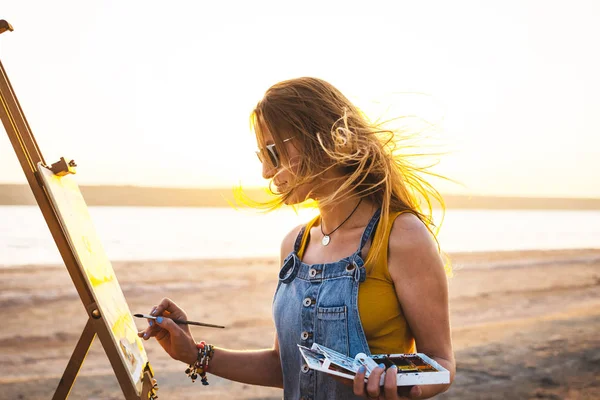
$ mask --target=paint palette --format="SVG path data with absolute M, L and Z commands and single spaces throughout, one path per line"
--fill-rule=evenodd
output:
M 366 367 L 366 379 L 375 366 L 382 363 L 388 368 L 395 364 L 398 368 L 397 381 L 397 386 L 406 386 L 450 383 L 450 372 L 434 360 L 422 353 L 398 354 L 384 354 L 368 356 L 362 353 L 357 354 L 354 358 L 346 356 L 316 343 L 310 348 L 298 345 L 299 349 L 308 368 L 349 379 L 353 379 L 361 365 Z M 383 385 L 385 377 L 385 372 L 381 378 L 380 384 Z

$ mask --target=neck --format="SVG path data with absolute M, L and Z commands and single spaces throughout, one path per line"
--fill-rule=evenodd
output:
M 375 210 L 375 205 L 365 198 L 362 201 L 357 208 L 357 204 L 361 200 L 357 197 L 354 197 L 342 200 L 333 205 L 323 206 L 319 205 L 319 209 L 321 218 L 321 225 L 322 229 L 325 233 L 329 233 L 335 229 L 343 223 L 343 224 L 333 235 L 337 234 L 341 231 L 363 226 L 367 224 Z M 346 222 L 343 221 L 350 216 Z

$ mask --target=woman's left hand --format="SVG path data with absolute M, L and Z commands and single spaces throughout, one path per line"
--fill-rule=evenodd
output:
M 353 386 L 355 395 L 362 396 L 368 399 L 389 400 L 415 399 L 419 397 L 422 392 L 419 386 L 406 387 L 398 386 L 396 381 L 397 367 L 393 366 L 388 369 L 384 381 L 384 386 L 380 387 L 380 382 L 381 376 L 385 370 L 382 363 L 379 367 L 374 369 L 368 379 L 367 383 L 364 382 L 365 376 L 365 370 L 363 366 L 355 376 Z

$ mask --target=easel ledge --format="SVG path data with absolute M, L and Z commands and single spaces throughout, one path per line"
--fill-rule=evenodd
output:
M 69 243 L 66 232 L 42 182 L 38 168 L 47 165 L 34 137 L 1 62 L 0 63 L 0 117 L 33 193 L 88 315 L 88 320 L 78 341 L 52 399 L 67 399 L 91 345 L 97 334 L 108 357 L 124 395 L 127 400 L 151 400 L 157 398 L 156 391 L 158 389 L 152 368 L 149 362 L 144 365 L 141 396 L 132 382 L 127 369 L 111 337 L 111 333 L 94 300 L 91 289 L 86 280 Z M 53 173 L 59 176 L 74 173 L 75 162 L 62 159 L 50 167 Z M 5 20 L 0 20 L 0 34 L 7 31 L 13 31 L 13 27 Z

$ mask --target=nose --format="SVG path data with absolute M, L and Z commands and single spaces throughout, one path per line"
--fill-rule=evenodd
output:
M 277 169 L 273 167 L 273 166 L 266 162 L 262 162 L 262 177 L 265 179 L 270 179 L 274 177 L 277 171 Z

